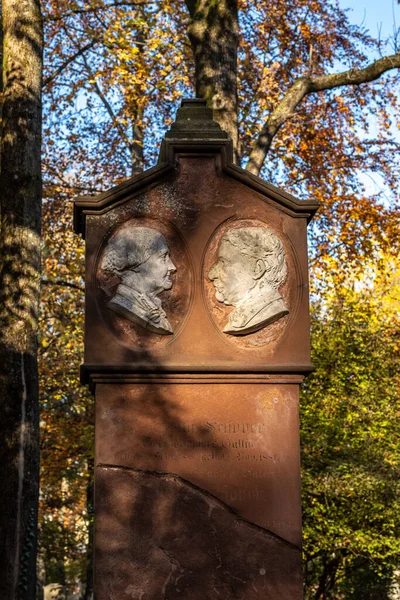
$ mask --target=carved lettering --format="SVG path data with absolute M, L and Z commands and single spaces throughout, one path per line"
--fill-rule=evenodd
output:
M 269 455 L 253 453 L 245 453 L 241 452 L 236 454 L 236 456 L 237 460 L 242 461 L 253 461 L 260 462 L 267 461 L 278 462 L 281 460 L 279 456 L 275 455 Z
M 153 438 L 149 436 L 141 441 L 143 453 L 129 454 L 124 453 L 117 456 L 120 461 L 129 463 L 140 461 L 154 460 L 159 462 L 193 459 L 198 460 L 202 463 L 217 461 L 230 461 L 239 462 L 251 465 L 271 463 L 277 463 L 282 460 L 280 456 L 274 453 L 270 454 L 266 452 L 264 448 L 259 448 L 260 434 L 265 433 L 266 423 L 242 423 L 209 421 L 204 423 L 190 423 L 179 429 L 179 435 L 184 437 L 167 439 Z M 267 472 L 263 466 L 262 471 L 251 468 L 246 470 L 246 478 L 264 479 Z M 205 432 L 213 435 L 212 439 L 201 439 Z M 208 471 L 207 478 L 214 479 L 213 471 Z M 210 452 L 203 451 L 208 448 Z M 189 439 L 184 439 L 186 434 Z M 226 477 L 229 479 L 229 472 Z M 221 474 L 217 477 L 221 479 Z

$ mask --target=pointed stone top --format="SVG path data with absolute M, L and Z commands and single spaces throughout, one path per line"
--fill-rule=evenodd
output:
M 194 99 L 183 99 L 177 113 L 175 121 L 165 135 L 165 139 L 172 140 L 229 140 L 228 136 L 213 119 L 213 113 L 212 109 L 208 108 L 205 99 L 196 98 Z

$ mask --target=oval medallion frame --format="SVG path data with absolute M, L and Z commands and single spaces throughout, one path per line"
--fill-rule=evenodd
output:
M 168 345 L 179 336 L 189 316 L 193 305 L 194 289 L 193 263 L 187 244 L 179 230 L 172 223 L 150 217 L 139 217 L 133 216 L 122 223 L 117 223 L 111 227 L 103 239 L 96 254 L 95 265 L 91 283 L 95 294 L 97 309 L 104 324 L 111 333 L 118 343 L 132 350 L 148 351 Z M 146 227 L 155 230 L 163 235 L 166 240 L 171 259 L 176 268 L 176 272 L 172 275 L 173 284 L 170 290 L 164 290 L 159 296 L 162 306 L 172 327 L 172 334 L 167 335 L 153 332 L 110 309 L 107 305 L 115 293 L 120 281 L 115 275 L 106 275 L 101 265 L 105 249 L 110 240 L 121 230 L 132 226 L 137 227 Z
M 287 235 L 280 230 L 272 223 L 259 219 L 239 217 L 234 216 L 220 223 L 211 235 L 205 247 L 202 259 L 202 296 L 209 317 L 214 327 L 227 344 L 246 350 L 261 350 L 272 356 L 278 344 L 287 333 L 295 320 L 299 309 L 303 285 L 299 261 L 294 247 Z M 222 237 L 229 231 L 247 227 L 262 227 L 273 231 L 283 244 L 287 266 L 287 275 L 285 281 L 279 288 L 279 292 L 290 313 L 269 324 L 255 331 L 240 335 L 224 334 L 223 330 L 234 307 L 226 305 L 217 300 L 213 283 L 209 280 L 208 275 L 211 268 L 218 260 L 218 251 Z

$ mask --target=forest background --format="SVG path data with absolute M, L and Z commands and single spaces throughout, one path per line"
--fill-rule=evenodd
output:
M 399 167 L 399 34 L 395 23 L 388 39 L 379 31 L 373 36 L 362 23 L 355 26 L 336 0 L 287 0 L 283 2 L 240 0 L 237 22 L 234 0 L 206 1 L 158 0 L 42 0 L 45 40 L 43 88 L 43 232 L 41 296 L 39 327 L 41 490 L 39 528 L 39 577 L 42 584 L 59 583 L 71 588 L 80 581 L 85 599 L 93 592 L 92 555 L 93 399 L 79 383 L 79 366 L 83 357 L 84 245 L 72 232 L 72 199 L 77 195 L 92 194 L 106 189 L 155 164 L 160 140 L 173 119 L 181 97 L 205 96 L 222 126 L 232 135 L 238 164 L 301 198 L 317 198 L 322 205 L 309 230 L 313 361 L 316 368 L 303 387 L 301 413 L 303 488 L 305 591 L 306 599 L 382 599 L 394 597 L 399 565 L 399 408 L 400 358 Z M 210 83 L 203 73 L 199 58 L 220 75 Z M 329 75 L 345 71 L 347 76 L 335 80 Z M 206 28 L 213 34 L 204 42 Z

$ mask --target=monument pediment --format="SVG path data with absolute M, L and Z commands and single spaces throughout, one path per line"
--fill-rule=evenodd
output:
M 94 196 L 83 196 L 75 199 L 74 208 L 74 230 L 85 238 L 86 228 L 86 215 L 103 214 L 119 205 L 130 201 L 150 188 L 161 184 L 166 179 L 179 177 L 179 160 L 185 157 L 218 156 L 219 160 L 216 166 L 225 176 L 257 192 L 262 200 L 269 203 L 293 217 L 305 217 L 309 221 L 318 209 L 319 203 L 314 200 L 300 200 L 294 196 L 239 167 L 233 163 L 232 143 L 227 136 L 212 119 L 212 110 L 206 108 L 204 99 L 183 100 L 177 116 L 177 121 L 167 133 L 162 143 L 158 164 L 151 168 L 106 191 Z M 190 116 L 188 125 L 184 113 L 191 113 L 196 110 L 201 113 L 197 127 L 194 119 Z M 183 123 L 180 129 L 176 124 Z M 181 121 L 179 121 L 179 112 L 181 112 Z
M 158 165 L 97 196 L 77 198 L 75 202 L 75 228 L 86 240 L 87 265 L 86 286 L 86 344 L 83 380 L 88 382 L 97 372 L 115 374 L 115 365 L 124 374 L 141 370 L 159 372 L 184 371 L 192 374 L 207 368 L 209 372 L 226 373 L 235 368 L 243 372 L 286 373 L 309 372 L 312 368 L 309 361 L 308 276 L 307 263 L 306 227 L 319 205 L 314 201 L 302 201 L 240 168 L 232 162 L 232 145 L 227 136 L 212 119 L 212 113 L 203 100 L 183 101 L 176 120 L 163 140 Z M 140 263 L 139 258 L 153 239 L 161 240 L 171 265 L 169 274 L 164 273 L 169 283 L 154 289 L 153 272 L 161 267 L 157 259 Z M 111 251 L 118 254 L 118 267 L 105 266 Z

